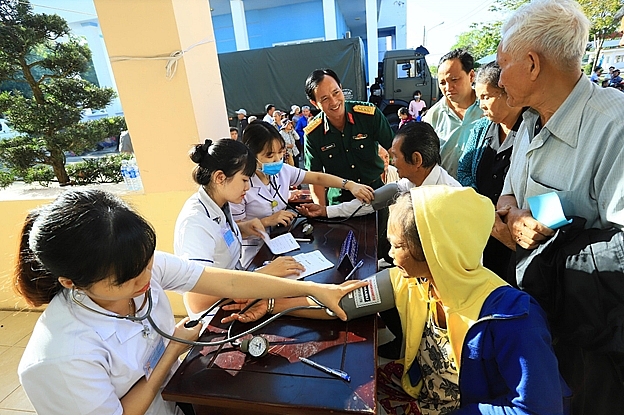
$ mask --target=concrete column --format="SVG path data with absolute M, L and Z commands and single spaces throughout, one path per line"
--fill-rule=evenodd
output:
M 245 50 L 249 50 L 249 41 L 248 37 L 244 5 L 243 0 L 230 0 L 230 5 L 233 24 L 236 44 L 237 51 Z
M 323 11 L 325 34 L 325 40 L 336 40 L 337 38 L 336 8 L 335 0 L 323 0 Z
M 70 25 L 73 32 L 85 36 L 92 54 L 92 59 L 100 87 L 108 87 L 117 90 L 117 88 L 103 38 L 100 29 L 99 25 L 96 20 L 76 23 Z M 118 96 L 105 108 L 109 116 L 121 115 L 123 110 Z
M 377 0 L 366 0 L 366 22 L 367 44 L 368 79 L 369 85 L 373 84 L 377 75 L 378 59 L 378 43 L 377 6 Z
M 142 1 L 112 0 L 94 0 L 107 51 L 110 58 L 123 56 L 136 58 L 159 56 L 168 56 L 173 52 L 187 49 L 199 42 L 209 41 L 192 48 L 178 61 L 177 72 L 170 80 L 165 75 L 166 61 L 141 59 L 112 62 L 112 68 L 127 121 L 146 193 L 180 191 L 197 189 L 190 176 L 193 165 L 187 154 L 190 147 L 206 138 L 216 139 L 229 136 L 226 109 L 209 6 L 207 0 L 146 0 Z

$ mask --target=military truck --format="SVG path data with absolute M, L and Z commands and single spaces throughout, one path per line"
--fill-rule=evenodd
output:
M 364 101 L 369 101 L 366 79 L 364 46 L 362 40 L 357 37 L 347 39 L 306 43 L 219 54 L 219 61 L 228 114 L 234 123 L 236 118 L 235 111 L 243 107 L 248 114 L 263 115 L 266 104 L 271 103 L 279 109 L 288 111 L 293 103 L 300 106 L 308 104 L 304 89 L 306 77 L 315 69 L 332 68 L 340 78 L 346 99 Z M 420 90 L 423 98 L 430 107 L 438 97 L 437 81 L 432 77 L 425 58 L 426 50 L 421 47 L 417 49 L 387 51 L 383 61 L 379 63 L 377 82 L 371 86 L 371 102 L 375 102 L 387 117 L 393 126 L 398 125 L 397 111 L 402 106 L 407 106 L 415 90 Z

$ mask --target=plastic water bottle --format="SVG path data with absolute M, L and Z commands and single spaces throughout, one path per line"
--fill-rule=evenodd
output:
M 128 160 L 122 160 L 121 163 L 121 171 L 122 177 L 126 187 L 126 189 L 131 190 L 131 186 L 129 176 L 130 178 L 129 165 Z
M 136 163 L 136 160 L 133 159 L 129 161 L 128 166 L 129 176 L 130 190 L 138 191 L 143 189 L 142 182 L 140 175 L 139 169 Z

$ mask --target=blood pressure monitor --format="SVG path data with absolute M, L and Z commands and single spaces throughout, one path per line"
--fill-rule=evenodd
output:
M 254 336 L 250 339 L 246 339 L 241 342 L 240 347 L 241 351 L 248 353 L 253 357 L 259 358 L 265 356 L 268 352 L 269 346 L 269 342 L 266 338 L 259 336 Z

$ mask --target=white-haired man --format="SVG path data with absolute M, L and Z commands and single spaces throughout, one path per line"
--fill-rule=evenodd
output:
M 529 106 L 517 135 L 511 164 L 498 205 L 499 213 L 507 228 L 493 235 L 514 249 L 516 244 L 525 249 L 534 249 L 555 233 L 532 217 L 527 201 L 527 197 L 557 191 L 567 216 L 579 216 L 587 219 L 586 228 L 624 228 L 624 94 L 614 89 L 603 89 L 590 82 L 581 70 L 581 62 L 588 40 L 590 24 L 577 3 L 571 0 L 535 0 L 518 9 L 503 26 L 497 57 L 501 70 L 499 86 L 505 89 L 508 104 L 513 107 Z M 624 406 L 624 389 L 621 366 L 605 353 L 568 349 L 558 352 L 562 372 L 575 391 L 574 414 L 619 413 Z M 574 374 L 565 371 L 572 366 Z M 601 301 L 589 297 L 587 301 Z

